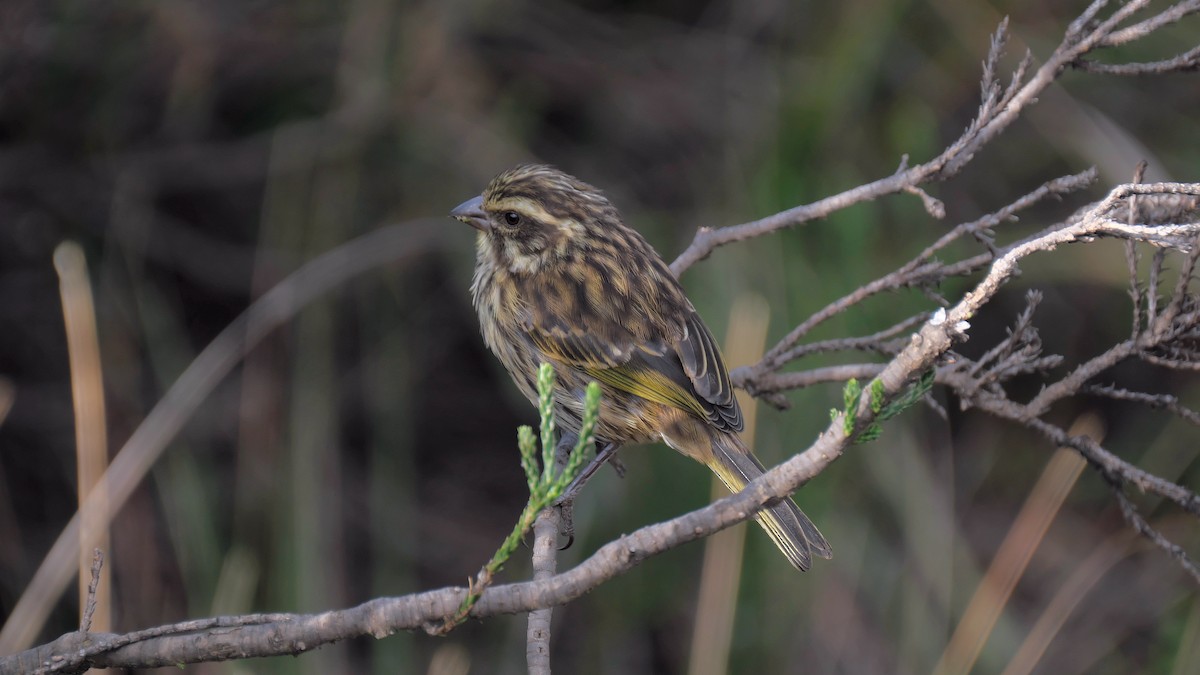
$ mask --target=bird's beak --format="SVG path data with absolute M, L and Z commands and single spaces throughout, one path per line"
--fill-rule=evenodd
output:
M 477 196 L 464 202 L 453 209 L 450 213 L 452 217 L 461 221 L 483 232 L 490 230 L 490 223 L 485 213 L 482 208 L 483 200 L 482 196 Z

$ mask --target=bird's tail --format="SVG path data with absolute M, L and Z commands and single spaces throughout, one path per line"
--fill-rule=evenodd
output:
M 828 543 L 813 523 L 797 506 L 790 497 L 785 497 L 777 503 L 764 509 L 757 514 L 756 520 L 793 566 L 804 572 L 810 567 L 812 554 L 828 559 L 832 554 Z M 736 435 L 724 433 L 713 434 L 713 453 L 708 465 L 730 491 L 735 493 L 741 491 L 750 481 L 765 473 L 764 467 Z

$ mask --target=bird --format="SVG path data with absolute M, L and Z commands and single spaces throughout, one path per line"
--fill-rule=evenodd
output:
M 537 406 L 536 373 L 540 362 L 550 362 L 557 374 L 554 396 L 556 421 L 564 433 L 579 434 L 586 386 L 593 380 L 601 385 L 601 405 L 595 431 L 598 447 L 661 442 L 709 468 L 735 494 L 766 470 L 742 440 L 743 417 L 717 343 L 665 262 L 640 233 L 626 225 L 619 211 L 601 190 L 554 167 L 528 163 L 498 173 L 480 194 L 455 207 L 449 215 L 476 229 L 476 258 L 471 293 L 484 342 L 506 369 L 523 395 Z M 788 496 L 756 513 L 756 519 L 792 566 L 802 571 L 810 569 L 813 555 L 831 558 L 830 546 L 818 529 Z

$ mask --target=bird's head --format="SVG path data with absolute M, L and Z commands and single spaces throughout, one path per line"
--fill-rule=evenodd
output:
M 583 250 L 604 230 L 621 227 L 619 214 L 600 190 L 555 168 L 544 165 L 523 165 L 503 172 L 492 180 L 482 194 L 463 203 L 451 211 L 451 216 L 480 230 L 479 245 L 482 253 L 496 256 L 497 262 L 515 273 L 535 273 L 550 265 L 569 260 Z

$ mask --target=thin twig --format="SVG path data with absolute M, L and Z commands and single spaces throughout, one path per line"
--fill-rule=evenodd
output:
M 1136 246 L 1133 241 L 1126 241 L 1125 246 L 1125 252 L 1130 278 L 1130 291 L 1133 316 L 1131 337 L 1135 337 L 1140 333 L 1142 324 L 1141 292 L 1138 281 L 1138 256 Z M 1135 168 L 1132 183 L 1139 183 L 1143 181 L 1148 164 L 1145 160 L 1141 160 Z M 1129 207 L 1128 222 L 1132 224 L 1138 222 L 1137 196 L 1129 199 Z
M 929 318 L 929 312 L 922 312 L 907 318 L 885 329 L 869 335 L 849 338 L 838 338 L 799 345 L 781 354 L 778 359 L 784 364 L 812 354 L 840 351 L 873 351 L 886 354 L 894 354 L 899 348 L 888 347 L 886 343 L 899 335 L 907 332 Z M 751 367 L 742 367 L 736 370 L 743 372 L 743 378 L 751 371 Z
M 1177 72 L 1184 72 L 1200 69 L 1200 47 L 1196 47 L 1173 58 L 1153 62 L 1118 64 L 1110 64 L 1089 60 L 1082 60 L 1072 65 L 1076 68 L 1091 73 L 1124 76 L 1133 76 L 1156 75 Z
M 671 263 L 671 270 L 677 276 L 720 246 L 756 237 L 824 217 L 852 205 L 910 189 L 935 180 L 944 180 L 957 174 L 980 150 L 1008 127 L 1027 106 L 1036 102 L 1040 94 L 1056 80 L 1064 68 L 1099 46 L 1102 39 L 1134 11 L 1144 7 L 1146 0 L 1134 0 L 1085 35 L 1082 31 L 1089 21 L 1076 22 L 1060 44 L 1051 57 L 1022 84 L 1018 86 L 1028 67 L 1024 60 L 1015 74 L 1009 91 L 1005 93 L 1003 106 L 994 104 L 994 57 L 985 62 L 983 101 L 977 114 L 960 137 L 936 157 L 925 163 L 896 172 L 889 176 L 806 205 L 802 205 L 750 222 L 716 229 L 702 228 L 696 234 L 692 243 Z M 998 28 L 993 37 L 993 53 L 1002 48 L 1007 30 L 1006 20 Z
M 979 396 L 971 402 L 975 407 L 1002 419 L 1006 419 L 1028 427 L 1041 434 L 1052 443 L 1072 447 L 1106 474 L 1136 485 L 1139 489 L 1165 497 L 1190 513 L 1200 516 L 1200 496 L 1186 488 L 1151 474 L 1123 460 L 1093 441 L 1085 437 L 1072 437 L 1065 430 L 1037 418 L 1028 407 L 1012 401 L 989 396 Z M 938 382 L 952 385 L 957 390 L 970 380 L 955 374 L 939 372 Z
M 1075 394 L 1090 380 L 1098 375 L 1139 352 L 1136 341 L 1126 340 L 1112 347 L 1101 354 L 1077 366 L 1071 373 L 1054 383 L 1043 388 L 1026 406 L 1035 415 L 1041 415 L 1053 404 Z
M 1120 481 L 1110 480 L 1109 485 L 1118 501 L 1123 516 L 1128 523 L 1138 532 L 1177 561 L 1182 568 L 1198 583 L 1200 583 L 1200 569 L 1183 548 L 1172 542 L 1151 526 L 1139 512 L 1122 488 Z
M 833 382 L 845 382 L 852 378 L 863 380 L 875 377 L 883 370 L 885 364 L 851 364 L 847 365 L 823 367 L 799 372 L 771 373 L 755 377 L 752 382 L 747 382 L 743 385 L 746 390 L 756 396 L 777 392 L 803 388 Z
M 1171 330 L 1188 299 L 1188 288 L 1192 280 L 1192 276 L 1200 256 L 1200 246 L 1193 245 L 1184 257 L 1170 301 L 1160 316 L 1156 318 L 1155 322 L 1147 327 L 1145 342 L 1148 348 L 1153 343 L 1161 342 L 1169 337 Z
M 1154 16 L 1139 23 L 1121 30 L 1114 30 L 1098 43 L 1104 47 L 1117 46 L 1142 38 L 1165 26 L 1176 22 L 1189 15 L 1200 11 L 1200 1 L 1194 0 L 1188 0 L 1173 6 Z M 1142 7 L 1148 3 L 1141 3 Z
M 960 224 L 934 242 L 900 270 L 909 270 L 930 259 L 938 252 L 965 235 L 974 235 L 988 231 L 1013 218 L 1018 213 L 1052 196 L 1058 197 L 1084 189 L 1094 184 L 1098 177 L 1098 172 L 1094 167 L 1073 175 L 1063 176 L 1047 182 L 1011 203 L 976 220 Z
M 280 613 L 218 617 L 192 620 L 145 629 L 124 634 L 91 634 L 83 635 L 85 643 L 67 652 L 69 656 L 61 658 L 46 657 L 39 660 L 35 668 L 22 670 L 20 664 L 29 662 L 16 657 L 11 663 L 16 666 L 16 670 L 6 670 L 10 667 L 9 657 L 0 658 L 0 674 L 33 672 L 41 674 L 68 671 L 91 662 L 94 657 L 135 645 L 158 639 L 198 634 L 202 636 L 206 631 L 221 631 L 258 626 L 276 626 L 292 622 L 297 615 Z M 69 634 L 49 644 L 53 645 L 63 640 L 71 644 L 79 644 L 75 634 Z M 30 650 L 36 656 L 40 649 Z M 12 656 L 24 657 L 25 653 Z
M 1146 325 L 1150 326 L 1156 322 L 1158 317 L 1158 296 L 1160 281 L 1165 268 L 1166 249 L 1160 249 L 1156 250 L 1152 257 L 1150 269 L 1148 274 L 1147 293 Z
M 1166 358 L 1151 354 L 1143 353 L 1138 355 L 1139 359 L 1149 364 L 1171 369 L 1176 370 L 1192 372 L 1200 372 L 1200 362 L 1179 360 Z
M 1190 424 L 1200 427 L 1200 413 L 1183 406 L 1177 397 L 1169 394 L 1153 394 L 1133 391 L 1109 385 L 1104 386 L 1090 385 L 1082 388 L 1081 393 L 1115 399 L 1142 403 L 1154 409 L 1164 410 L 1179 417 Z
M 797 326 L 771 348 L 758 363 L 742 376 L 747 379 L 759 377 L 776 370 L 800 354 L 791 350 L 808 332 L 825 321 L 879 293 L 927 281 L 933 282 L 952 275 L 962 275 L 979 269 L 991 261 L 991 255 L 977 256 L 966 266 L 950 267 L 931 261 L 936 253 L 961 237 L 993 228 L 1010 219 L 1017 213 L 1034 205 L 1047 197 L 1079 190 L 1094 182 L 1097 174 L 1094 168 L 1081 173 L 1052 180 L 1000 209 L 971 222 L 958 225 L 897 270 L 863 286 L 824 307 Z
M 101 575 L 104 557 L 102 550 L 98 547 L 93 549 L 93 555 L 90 570 L 91 574 L 87 590 L 85 608 L 81 619 L 80 628 L 80 633 L 87 633 L 91 630 L 92 621 L 97 605 L 96 597 Z

